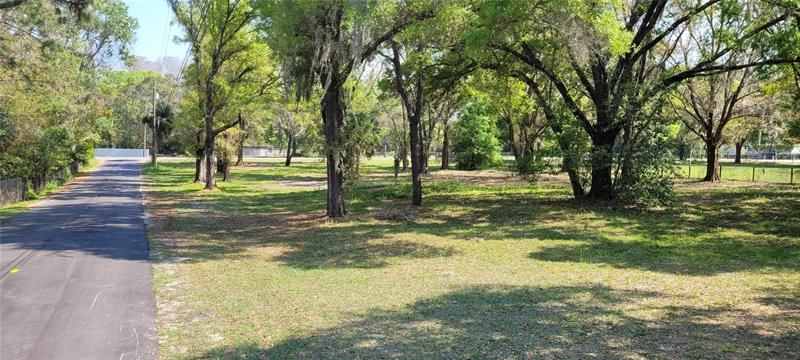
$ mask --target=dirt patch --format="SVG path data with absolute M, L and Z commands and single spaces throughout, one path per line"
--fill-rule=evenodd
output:
M 698 190 L 707 189 L 722 189 L 745 188 L 751 189 L 774 188 L 774 184 L 757 183 L 742 181 L 728 181 L 710 182 L 693 179 L 674 179 L 674 189 L 685 189 L 690 190 L 694 189 Z
M 325 189 L 327 186 L 327 182 L 325 178 L 313 178 L 315 179 L 284 181 L 275 181 L 264 184 L 258 187 L 259 189 L 268 190 L 316 190 Z
M 450 170 L 442 170 L 440 171 L 432 172 L 430 175 L 430 179 L 437 181 L 456 181 L 479 185 L 493 185 L 508 184 L 516 182 L 520 183 L 527 182 L 527 181 L 524 177 L 515 175 L 509 171 L 491 170 L 472 171 Z
M 389 221 L 400 221 L 409 222 L 413 223 L 416 219 L 416 216 L 412 210 L 408 208 L 403 208 L 399 209 L 388 209 L 376 211 L 373 213 L 373 217 L 378 220 Z

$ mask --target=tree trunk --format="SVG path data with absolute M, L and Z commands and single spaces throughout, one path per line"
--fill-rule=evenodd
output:
M 449 126 L 446 124 L 443 128 L 443 139 L 441 163 L 441 170 L 449 170 L 449 138 L 448 134 Z
M 591 188 L 586 197 L 597 200 L 612 200 L 614 196 L 612 176 L 613 146 L 619 131 L 610 130 L 603 133 L 600 133 L 593 137 L 592 142 L 592 155 L 591 162 L 592 168 L 591 172 L 592 176 L 591 183 Z
M 576 167 L 569 163 L 567 160 L 564 165 L 566 173 L 567 172 L 573 194 L 576 199 L 582 199 L 585 195 L 585 191 L 582 184 L 581 184 L 579 175 Z
M 228 181 L 230 178 L 230 160 L 229 160 L 227 155 L 223 155 L 222 166 L 223 181 Z
M 32 186 L 35 193 L 41 193 L 44 191 L 46 184 L 46 174 L 45 172 L 41 172 L 38 174 L 33 176 L 31 180 Z
M 407 151 L 404 151 L 403 150 L 401 160 L 402 158 L 402 171 L 404 172 L 407 170 L 408 166 L 408 160 Z
M 735 142 L 735 161 L 733 161 L 737 164 L 740 164 L 741 162 L 742 149 L 744 144 L 744 141 L 739 141 Z
M 240 109 L 239 114 L 239 123 L 238 125 L 241 132 L 239 141 L 238 141 L 236 154 L 237 156 L 236 166 L 243 166 L 244 162 L 243 161 L 243 153 L 244 143 L 247 137 L 247 133 L 245 130 L 246 125 Z
M 519 157 L 524 158 L 531 154 L 535 153 L 534 152 L 533 144 L 529 142 L 529 136 L 527 131 L 528 127 L 526 124 L 520 124 L 519 129 L 519 135 L 517 139 L 517 143 L 519 144 L 520 152 Z
M 205 184 L 207 179 L 208 170 L 205 151 L 202 155 L 200 163 L 200 176 L 199 181 Z M 216 174 L 217 170 L 216 165 L 216 157 L 212 155 L 211 160 L 211 171 L 209 172 Z
M 290 167 L 293 154 L 293 143 L 294 139 L 292 135 L 291 134 L 287 134 L 288 139 L 287 144 L 286 157 L 285 162 L 285 166 Z
M 208 190 L 212 190 L 216 188 L 214 158 L 215 143 L 214 145 L 215 134 L 213 126 L 213 114 L 212 116 L 213 102 L 212 100 L 213 90 L 210 77 L 206 82 L 205 93 L 205 106 L 204 110 L 206 113 L 204 117 L 205 132 L 204 135 L 204 147 L 205 183 L 204 189 Z
M 515 161 L 520 161 L 520 154 L 517 141 L 515 137 L 514 129 L 512 119 L 507 117 L 503 117 L 507 125 L 509 134 L 508 137 L 509 145 L 512 151 Z
M 706 175 L 703 179 L 703 181 L 713 182 L 720 181 L 719 170 L 719 142 L 712 139 L 707 141 L 706 142 L 706 158 L 707 162 Z
M 420 117 L 417 115 L 409 118 L 411 153 L 412 181 L 412 205 L 417 206 L 422 205 L 422 187 L 421 178 L 423 162 L 422 161 L 422 149 L 419 128 Z
M 194 182 L 205 181 L 204 176 L 203 165 L 202 167 L 203 161 L 203 150 L 201 149 L 197 149 L 195 153 L 196 158 L 195 161 L 195 175 Z
M 216 160 L 217 166 L 215 170 L 223 175 L 222 181 L 228 181 L 229 177 L 230 160 L 226 152 L 222 152 L 217 161 Z
M 424 139 L 424 136 L 421 140 L 422 144 L 420 145 L 421 149 L 421 174 L 425 175 L 429 174 L 429 165 L 428 165 L 430 154 L 430 143 L 431 139 Z
M 241 166 L 244 164 L 243 161 L 243 142 L 240 142 L 237 151 L 237 161 L 235 165 L 237 166 Z
M 213 135 L 211 138 L 207 137 L 205 143 L 204 155 L 203 164 L 205 176 L 204 180 L 205 184 L 204 189 L 207 190 L 212 190 L 216 188 L 216 168 L 214 158 L 214 146 Z
M 327 216 L 333 218 L 342 217 L 346 214 L 342 187 L 343 179 L 342 167 L 340 163 L 341 159 L 340 148 L 340 129 L 343 123 L 344 114 L 341 102 L 341 90 L 337 83 L 338 79 L 333 79 L 334 83 L 329 86 L 322 102 L 322 114 L 326 144 L 327 176 Z
M 562 136 L 562 128 L 555 124 L 549 125 L 557 137 L 557 142 L 563 154 L 561 167 L 563 172 L 567 172 L 574 198 L 581 199 L 585 196 L 585 191 L 581 183 L 577 167 L 573 159 L 569 156 L 570 152 L 569 144 Z

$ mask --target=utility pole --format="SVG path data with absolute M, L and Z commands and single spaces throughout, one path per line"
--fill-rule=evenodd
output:
M 157 161 L 158 139 L 158 121 L 156 113 L 156 104 L 158 97 L 156 90 L 156 83 L 154 78 L 153 80 L 153 104 L 152 113 L 153 137 L 152 160 L 152 165 L 157 168 Z

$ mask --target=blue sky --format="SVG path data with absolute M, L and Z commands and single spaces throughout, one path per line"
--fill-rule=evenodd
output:
M 155 61 L 165 53 L 165 56 L 172 56 L 182 59 L 186 54 L 187 44 L 176 44 L 173 40 L 176 34 L 180 34 L 180 27 L 176 24 L 170 24 L 172 17 L 172 12 L 167 4 L 166 0 L 124 0 L 128 7 L 128 13 L 138 20 L 139 28 L 137 29 L 135 41 L 133 49 L 134 54 L 145 57 L 151 61 Z M 164 51 L 165 43 L 166 41 L 166 51 Z M 169 38 L 165 39 L 168 32 Z

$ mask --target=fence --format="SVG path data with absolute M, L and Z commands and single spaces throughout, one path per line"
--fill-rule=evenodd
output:
M 282 157 L 286 156 L 286 148 L 261 147 L 243 147 L 243 155 L 250 157 Z
M 95 157 L 103 158 L 104 157 L 136 157 L 138 158 L 145 157 L 145 158 L 150 156 L 150 151 L 143 149 L 133 149 L 111 148 L 95 148 Z
M 721 163 L 719 169 L 720 179 L 725 180 L 778 183 L 793 184 L 800 182 L 797 178 L 800 174 L 800 167 L 788 165 L 755 163 L 746 164 Z M 679 165 L 679 173 L 683 178 L 700 179 L 704 177 L 706 173 L 706 163 L 702 162 L 696 163 L 689 162 Z
M 17 178 L 11 178 L 13 179 L 0 180 L 0 206 L 3 206 L 19 202 L 25 200 L 25 195 L 27 187 L 27 183 L 25 179 Z M 80 162 L 75 161 L 68 166 L 47 174 L 46 179 L 46 183 L 53 182 L 62 185 L 74 176 L 79 173 L 81 166 Z
M 46 178 L 46 182 L 54 182 L 60 185 L 64 183 L 68 180 L 75 174 L 79 171 L 79 166 L 76 162 L 71 165 L 47 174 Z
M 14 179 L 0 180 L 0 206 L 11 204 L 24 200 L 24 197 L 26 188 L 26 184 L 24 180 L 19 178 L 12 178 Z

